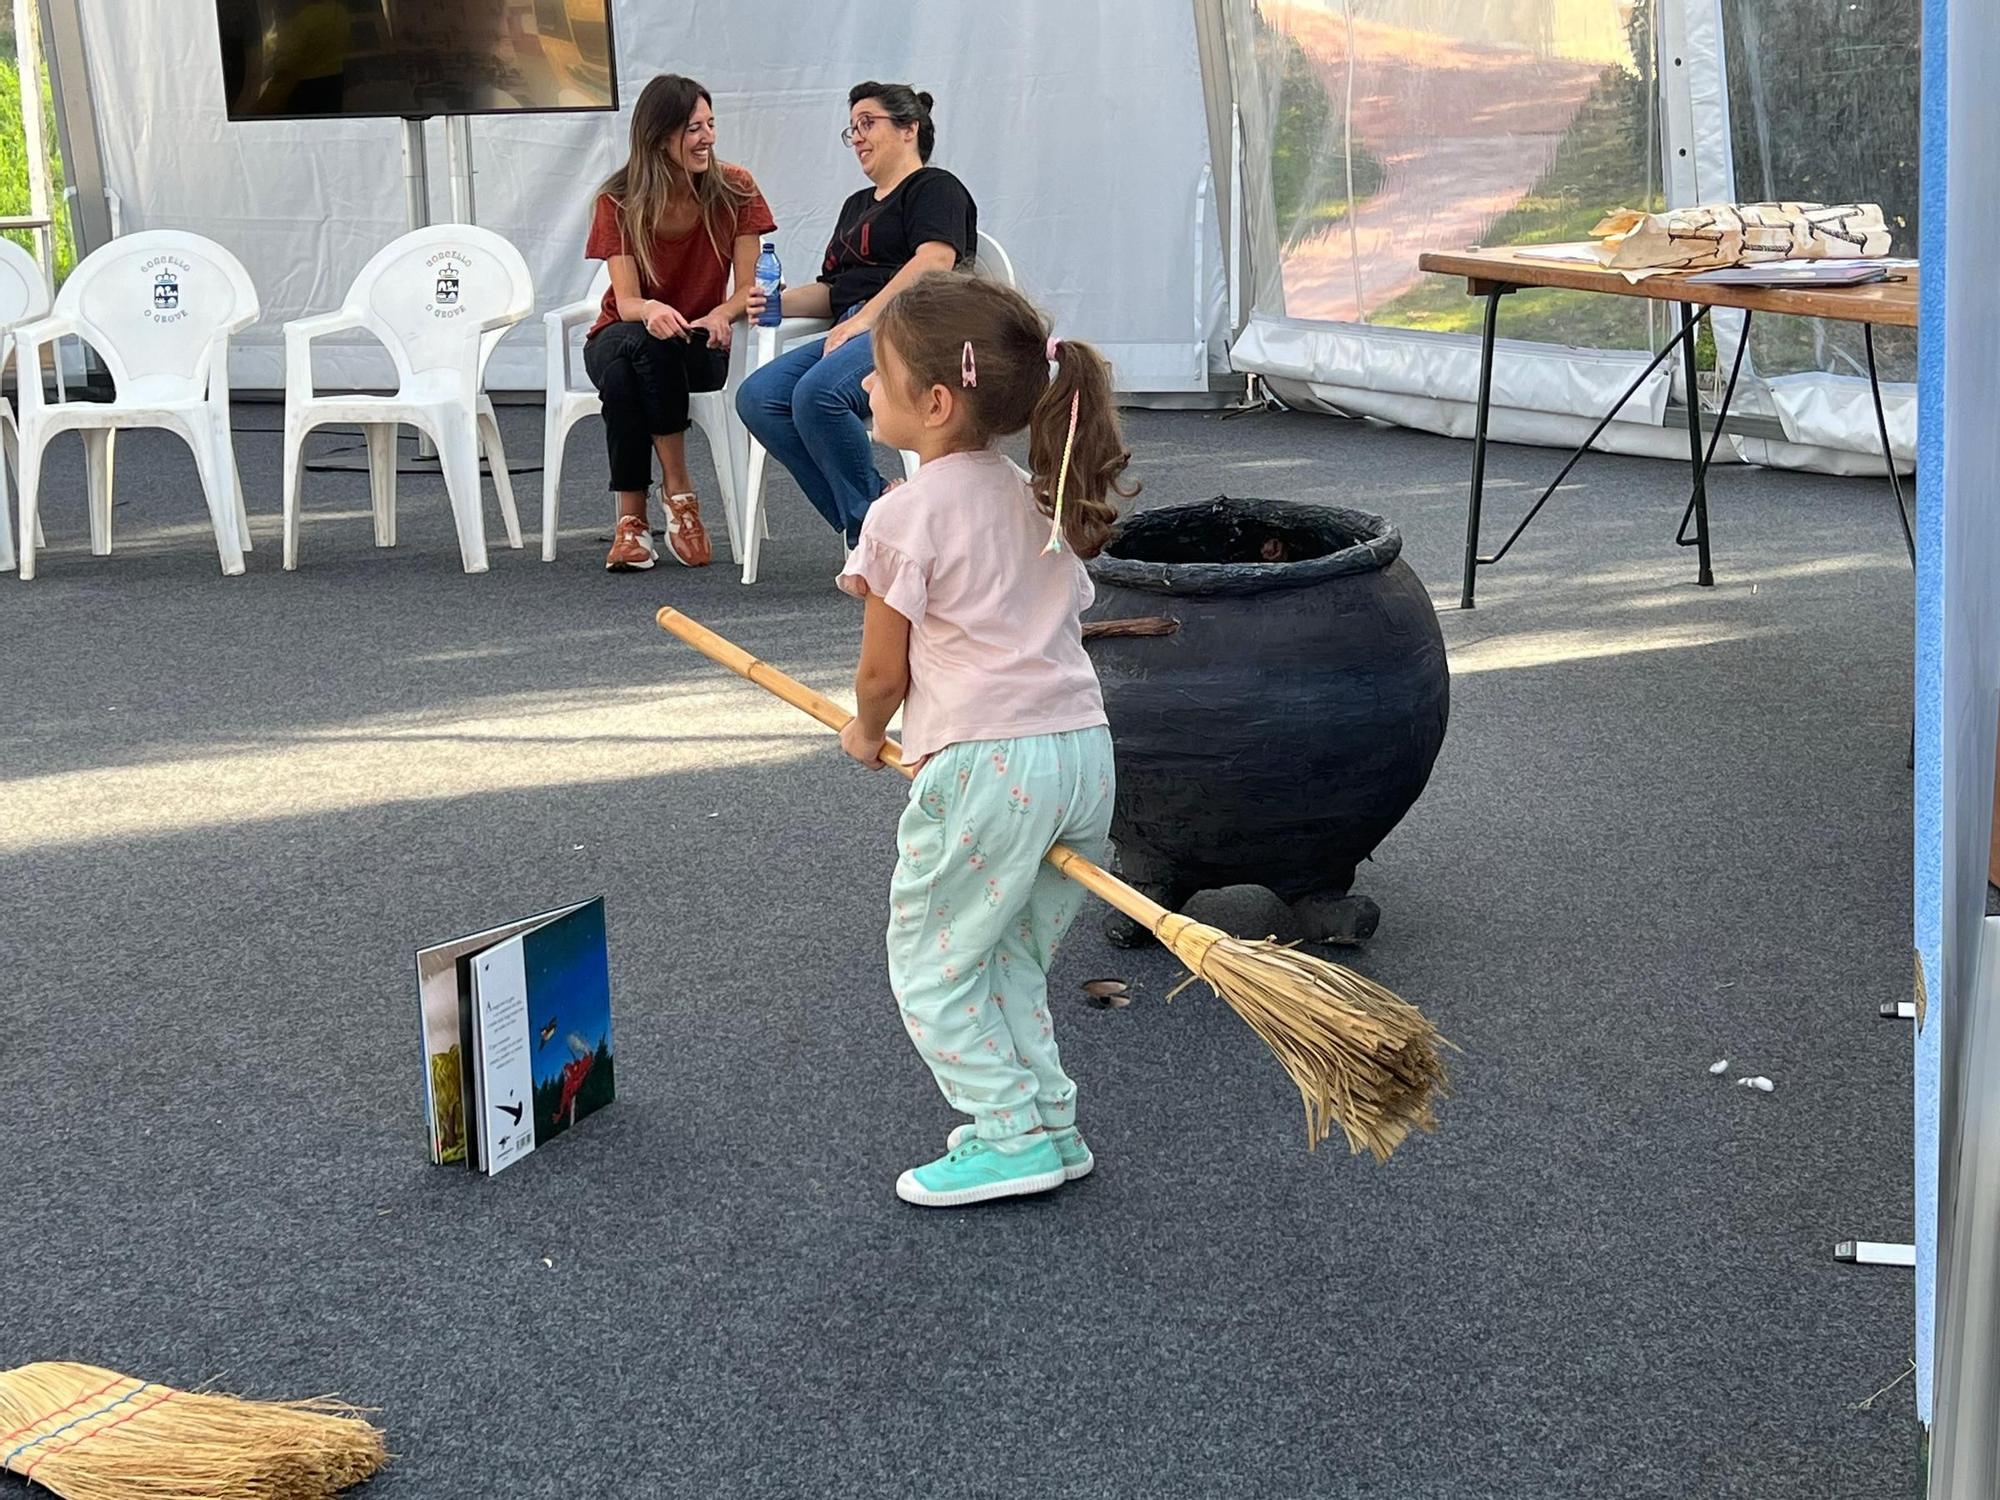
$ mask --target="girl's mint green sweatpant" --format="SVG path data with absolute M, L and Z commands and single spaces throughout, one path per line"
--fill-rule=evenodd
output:
M 891 884 L 891 915 L 887 938 L 891 985 L 909 1035 L 949 1102 L 975 1120 L 978 1136 L 1001 1150 L 1025 1147 L 1034 1129 L 1066 1130 L 1076 1122 L 1076 1086 L 1061 1068 L 1046 978 L 1058 946 L 1087 893 L 1042 861 L 1059 841 L 1100 865 L 1107 859 L 1115 778 L 1110 731 L 1100 727 L 1017 739 L 961 742 L 936 753 L 919 770 L 898 827 L 899 857 Z

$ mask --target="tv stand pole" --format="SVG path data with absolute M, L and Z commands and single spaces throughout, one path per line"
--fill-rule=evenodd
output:
M 413 231 L 429 226 L 430 208 L 425 117 L 404 118 L 404 169 L 406 196 L 406 222 L 408 230 Z M 420 430 L 416 433 L 416 458 L 418 464 L 425 473 L 438 467 L 437 450 L 427 435 Z
M 445 116 L 444 121 L 452 217 L 454 222 L 469 224 L 476 223 L 473 183 L 474 174 L 469 116 Z

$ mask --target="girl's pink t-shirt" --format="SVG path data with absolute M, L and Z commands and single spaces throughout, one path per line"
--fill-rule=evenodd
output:
M 1044 554 L 1051 522 L 1038 509 L 1026 475 L 1003 454 L 990 449 L 943 456 L 925 463 L 913 479 L 877 499 L 866 514 L 859 543 L 836 581 L 842 590 L 857 597 L 873 594 L 910 621 L 910 686 L 903 712 L 903 748 L 912 761 L 962 741 L 1016 738 L 1107 725 L 1098 679 L 1082 644 L 1080 618 L 1095 592 L 1082 563 L 1068 549 Z

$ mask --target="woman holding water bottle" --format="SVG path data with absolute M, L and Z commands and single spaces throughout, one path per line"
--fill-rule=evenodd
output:
M 976 249 L 976 206 L 963 184 L 948 171 L 928 165 L 935 139 L 931 94 L 870 80 L 851 89 L 849 123 L 842 135 L 871 184 L 843 204 L 817 281 L 783 290 L 783 315 L 838 319 L 827 336 L 782 355 L 750 376 L 738 390 L 737 409 L 752 434 L 791 472 L 817 511 L 854 547 L 867 509 L 886 486 L 873 459 L 868 426 L 869 400 L 861 384 L 874 367 L 870 329 L 889 300 L 928 270 L 951 270 L 972 258 Z
M 763 298 L 753 279 L 762 236 L 776 227 L 769 209 L 749 172 L 714 157 L 716 130 L 711 95 L 700 83 L 677 75 L 662 75 L 648 83 L 633 110 L 630 159 L 600 187 L 584 255 L 609 262 L 611 284 L 585 346 L 585 366 L 601 397 L 618 518 L 606 568 L 613 571 L 649 570 L 656 561 L 648 511 L 655 457 L 659 462 L 667 544 L 675 559 L 687 566 L 705 566 L 713 556 L 684 452 L 690 393 L 720 390 L 726 382 L 732 325 L 737 318 L 762 312 Z

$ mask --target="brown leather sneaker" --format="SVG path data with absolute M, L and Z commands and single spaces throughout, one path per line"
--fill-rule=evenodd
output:
M 689 567 L 707 566 L 712 560 L 711 543 L 700 516 L 698 498 L 691 493 L 668 496 L 666 500 L 667 518 L 665 536 L 668 548 L 678 561 Z
M 621 516 L 617 522 L 612 545 L 606 559 L 606 571 L 640 571 L 651 569 L 657 560 L 649 525 L 643 517 Z

